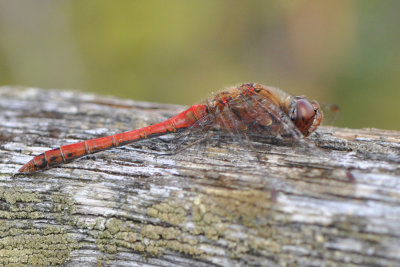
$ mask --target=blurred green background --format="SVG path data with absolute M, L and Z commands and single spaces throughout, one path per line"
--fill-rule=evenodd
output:
M 250 81 L 276 86 L 296 95 L 304 94 L 323 103 L 337 103 L 342 111 L 335 125 L 354 128 L 371 127 L 400 130 L 400 1 L 394 0 L 342 0 L 322 1 L 318 0 L 262 1 L 208 0 L 201 1 L 173 0 L 114 1 L 98 0 L 94 1 L 78 0 L 63 1 L 45 0 L 26 1 L 0 0 L 0 85 L 24 85 L 44 88 L 75 89 L 139 100 L 190 105 L 229 85 Z

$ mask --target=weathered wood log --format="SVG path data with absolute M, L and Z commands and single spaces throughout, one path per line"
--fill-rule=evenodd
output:
M 309 139 L 320 148 L 293 146 L 288 141 L 251 139 L 262 159 L 259 163 L 246 146 L 226 138 L 214 138 L 199 148 L 188 149 L 175 156 L 156 156 L 171 145 L 159 139 L 151 139 L 92 155 L 58 167 L 28 175 L 15 175 L 18 169 L 33 156 L 61 145 L 129 130 L 157 122 L 183 111 L 183 107 L 131 101 L 82 93 L 28 88 L 2 87 L 0 94 L 0 265 L 40 265 L 91 266 L 96 264 L 118 266 L 218 266 L 355 265 L 400 266 L 400 132 L 374 129 L 348 129 L 321 127 Z

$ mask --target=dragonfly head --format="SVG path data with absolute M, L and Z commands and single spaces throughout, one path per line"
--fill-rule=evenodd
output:
M 296 96 L 291 101 L 288 114 L 291 120 L 301 133 L 305 136 L 310 135 L 321 123 L 322 119 L 322 115 L 319 104 L 314 100 L 310 102 L 309 100 L 302 96 Z

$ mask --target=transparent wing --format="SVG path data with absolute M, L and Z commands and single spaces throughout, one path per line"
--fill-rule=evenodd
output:
M 235 119 L 241 121 L 236 123 L 236 125 L 246 125 L 246 131 L 250 133 L 259 134 L 266 136 L 288 136 L 297 139 L 303 138 L 303 136 L 287 115 L 277 106 L 276 106 L 274 102 L 267 98 L 258 94 L 250 95 L 244 95 L 242 94 L 229 102 L 230 107 L 229 112 L 235 114 Z
M 184 129 L 180 129 L 178 132 L 165 135 L 159 137 L 158 140 L 162 141 L 168 146 L 158 153 L 158 156 L 165 155 L 171 155 L 176 154 L 202 141 L 202 139 L 206 139 L 210 135 L 209 133 L 214 121 L 214 115 L 208 114 L 201 118 L 192 125 Z
M 309 152 L 319 150 L 310 140 L 306 139 L 289 118 L 280 108 L 276 106 L 274 102 L 267 98 L 257 94 L 252 95 L 241 95 L 239 99 L 232 103 L 231 109 L 235 109 L 236 105 L 240 111 L 241 119 L 245 121 L 248 126 L 248 132 L 256 138 L 266 139 L 268 143 L 284 145 L 293 147 L 299 145 L 304 148 Z

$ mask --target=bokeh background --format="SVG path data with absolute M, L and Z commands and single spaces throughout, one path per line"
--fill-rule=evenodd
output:
M 352 128 L 371 127 L 400 130 L 400 0 L 333 0 L 329 1 L 311 0 L 264 1 L 209 0 L 201 1 L 173 0 L 114 1 L 100 0 L 93 1 L 83 0 L 56 1 L 52 0 L 0 0 L 0 85 L 21 85 L 45 88 L 70 89 L 80 90 L 139 100 L 190 105 L 203 99 L 211 93 L 230 85 L 250 81 L 276 86 L 296 95 L 304 94 L 323 103 L 334 103 L 340 106 L 340 115 L 335 125 Z

